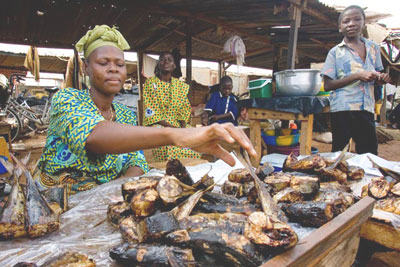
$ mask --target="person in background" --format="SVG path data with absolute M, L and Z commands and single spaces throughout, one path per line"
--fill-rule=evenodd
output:
M 237 106 L 237 98 L 232 94 L 233 84 L 231 77 L 227 76 L 222 77 L 218 89 L 220 90 L 213 92 L 211 92 L 211 96 L 206 105 L 203 115 L 203 125 L 208 125 L 214 123 L 223 123 L 230 122 L 236 126 L 239 113 Z
M 338 18 L 339 31 L 343 34 L 344 38 L 342 42 L 330 50 L 321 73 L 324 79 L 325 91 L 332 91 L 330 98 L 331 98 L 330 109 L 333 141 L 332 142 L 332 151 L 338 151 L 343 149 L 349 142 L 351 137 L 356 142 L 356 153 L 372 153 L 377 155 L 377 150 L 378 146 L 377 142 L 374 118 L 374 87 L 375 83 L 384 84 L 390 81 L 389 75 L 379 72 L 383 70 L 379 45 L 360 36 L 365 25 L 365 14 L 362 8 L 358 6 L 353 5 L 344 9 Z
M 143 122 L 145 126 L 150 126 L 158 128 L 186 128 L 190 119 L 191 111 L 191 107 L 188 96 L 189 85 L 172 76 L 172 74 L 176 67 L 173 55 L 169 52 L 162 52 L 159 58 L 154 77 L 147 79 L 144 85 L 143 92 L 143 105 L 144 115 Z M 156 161 L 165 161 L 171 159 L 196 158 L 200 158 L 200 154 L 188 148 L 180 148 L 176 146 L 162 146 L 151 150 Z
M 72 194 L 89 189 L 123 176 L 138 176 L 148 171 L 148 166 L 141 150 L 170 145 L 174 145 L 181 148 L 192 148 L 200 153 L 207 153 L 217 156 L 233 166 L 235 162 L 233 157 L 218 144 L 223 140 L 231 144 L 236 141 L 255 157 L 255 152 L 249 140 L 243 132 L 237 129 L 231 124 L 189 129 L 176 129 L 172 127 L 161 128 L 143 127 L 136 126 L 136 115 L 125 106 L 113 103 L 113 99 L 123 86 L 127 73 L 123 50 L 129 49 L 129 45 L 119 31 L 106 25 L 102 25 L 88 31 L 76 45 L 78 52 L 83 51 L 85 59 L 84 66 L 84 71 L 90 80 L 89 90 L 79 90 L 72 88 L 61 89 L 53 96 L 50 117 L 50 123 L 45 147 L 34 177 L 40 189 L 62 185 L 66 185 L 68 194 Z

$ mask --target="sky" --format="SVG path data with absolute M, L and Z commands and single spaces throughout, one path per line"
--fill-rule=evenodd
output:
M 358 5 L 363 8 L 367 7 L 367 10 L 371 10 L 376 11 L 382 13 L 392 14 L 394 16 L 379 21 L 380 23 L 384 23 L 387 27 L 392 28 L 400 28 L 400 0 L 318 0 L 321 2 L 328 5 L 332 5 L 343 6 L 345 7 L 351 5 Z

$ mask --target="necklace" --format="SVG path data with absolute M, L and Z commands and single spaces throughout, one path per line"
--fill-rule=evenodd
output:
M 104 116 L 96 105 L 94 105 L 96 108 L 98 112 L 102 117 L 103 115 L 103 118 L 109 121 L 114 121 L 115 117 L 115 113 L 112 108 L 112 104 L 110 107 L 110 111 L 111 117 L 110 119 L 106 119 L 105 116 Z
M 102 114 L 100 110 L 94 102 L 93 100 L 92 93 L 89 89 L 88 91 L 89 95 L 92 100 L 93 104 L 95 107 L 98 113 L 102 116 L 103 116 L 104 119 L 108 121 L 114 121 L 115 117 L 115 112 L 113 111 L 112 104 L 110 106 L 110 111 L 111 117 L 110 119 L 106 119 L 104 115 Z

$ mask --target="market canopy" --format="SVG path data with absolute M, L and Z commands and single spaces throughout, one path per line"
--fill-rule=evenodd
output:
M 40 72 L 57 73 L 65 73 L 67 65 L 68 57 L 60 56 L 40 55 Z M 27 70 L 24 66 L 24 62 L 26 55 L 25 53 L 15 53 L 0 51 L 0 69 L 8 69 L 12 70 L 16 72 L 23 72 Z M 129 76 L 133 76 L 137 75 L 137 63 L 130 61 L 126 61 L 127 71 Z
M 158 54 L 163 51 L 170 51 L 175 47 L 180 48 L 181 54 L 185 57 L 187 33 L 192 37 L 192 58 L 213 61 L 235 62 L 234 58 L 228 54 L 221 52 L 225 41 L 233 35 L 241 36 L 246 46 L 246 66 L 265 68 L 272 68 L 278 61 L 280 70 L 286 68 L 290 26 L 293 20 L 290 16 L 291 5 L 301 10 L 301 24 L 298 34 L 296 68 L 308 67 L 311 62 L 322 62 L 330 48 L 340 41 L 341 36 L 337 29 L 338 12 L 316 0 L 205 0 L 199 1 L 169 0 L 127 1 L 120 0 L 104 1 L 90 0 L 17 0 L 4 2 L 2 6 L 0 42 L 31 45 L 42 47 L 72 48 L 74 43 L 88 30 L 99 24 L 117 25 L 128 41 L 133 51 Z

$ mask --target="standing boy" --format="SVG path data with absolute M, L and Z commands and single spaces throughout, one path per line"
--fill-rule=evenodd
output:
M 384 73 L 380 73 L 383 69 L 379 45 L 360 36 L 365 25 L 365 14 L 362 8 L 354 5 L 348 7 L 340 14 L 338 22 L 340 31 L 344 37 L 343 41 L 330 50 L 326 59 L 322 72 L 324 79 L 324 86 L 326 91 L 332 91 L 331 96 L 331 119 L 333 140 L 332 147 L 332 151 L 338 151 L 343 149 L 351 138 L 356 142 L 356 153 L 372 153 L 377 155 L 377 143 L 374 116 L 374 83 L 383 84 L 390 81 L 389 76 Z

